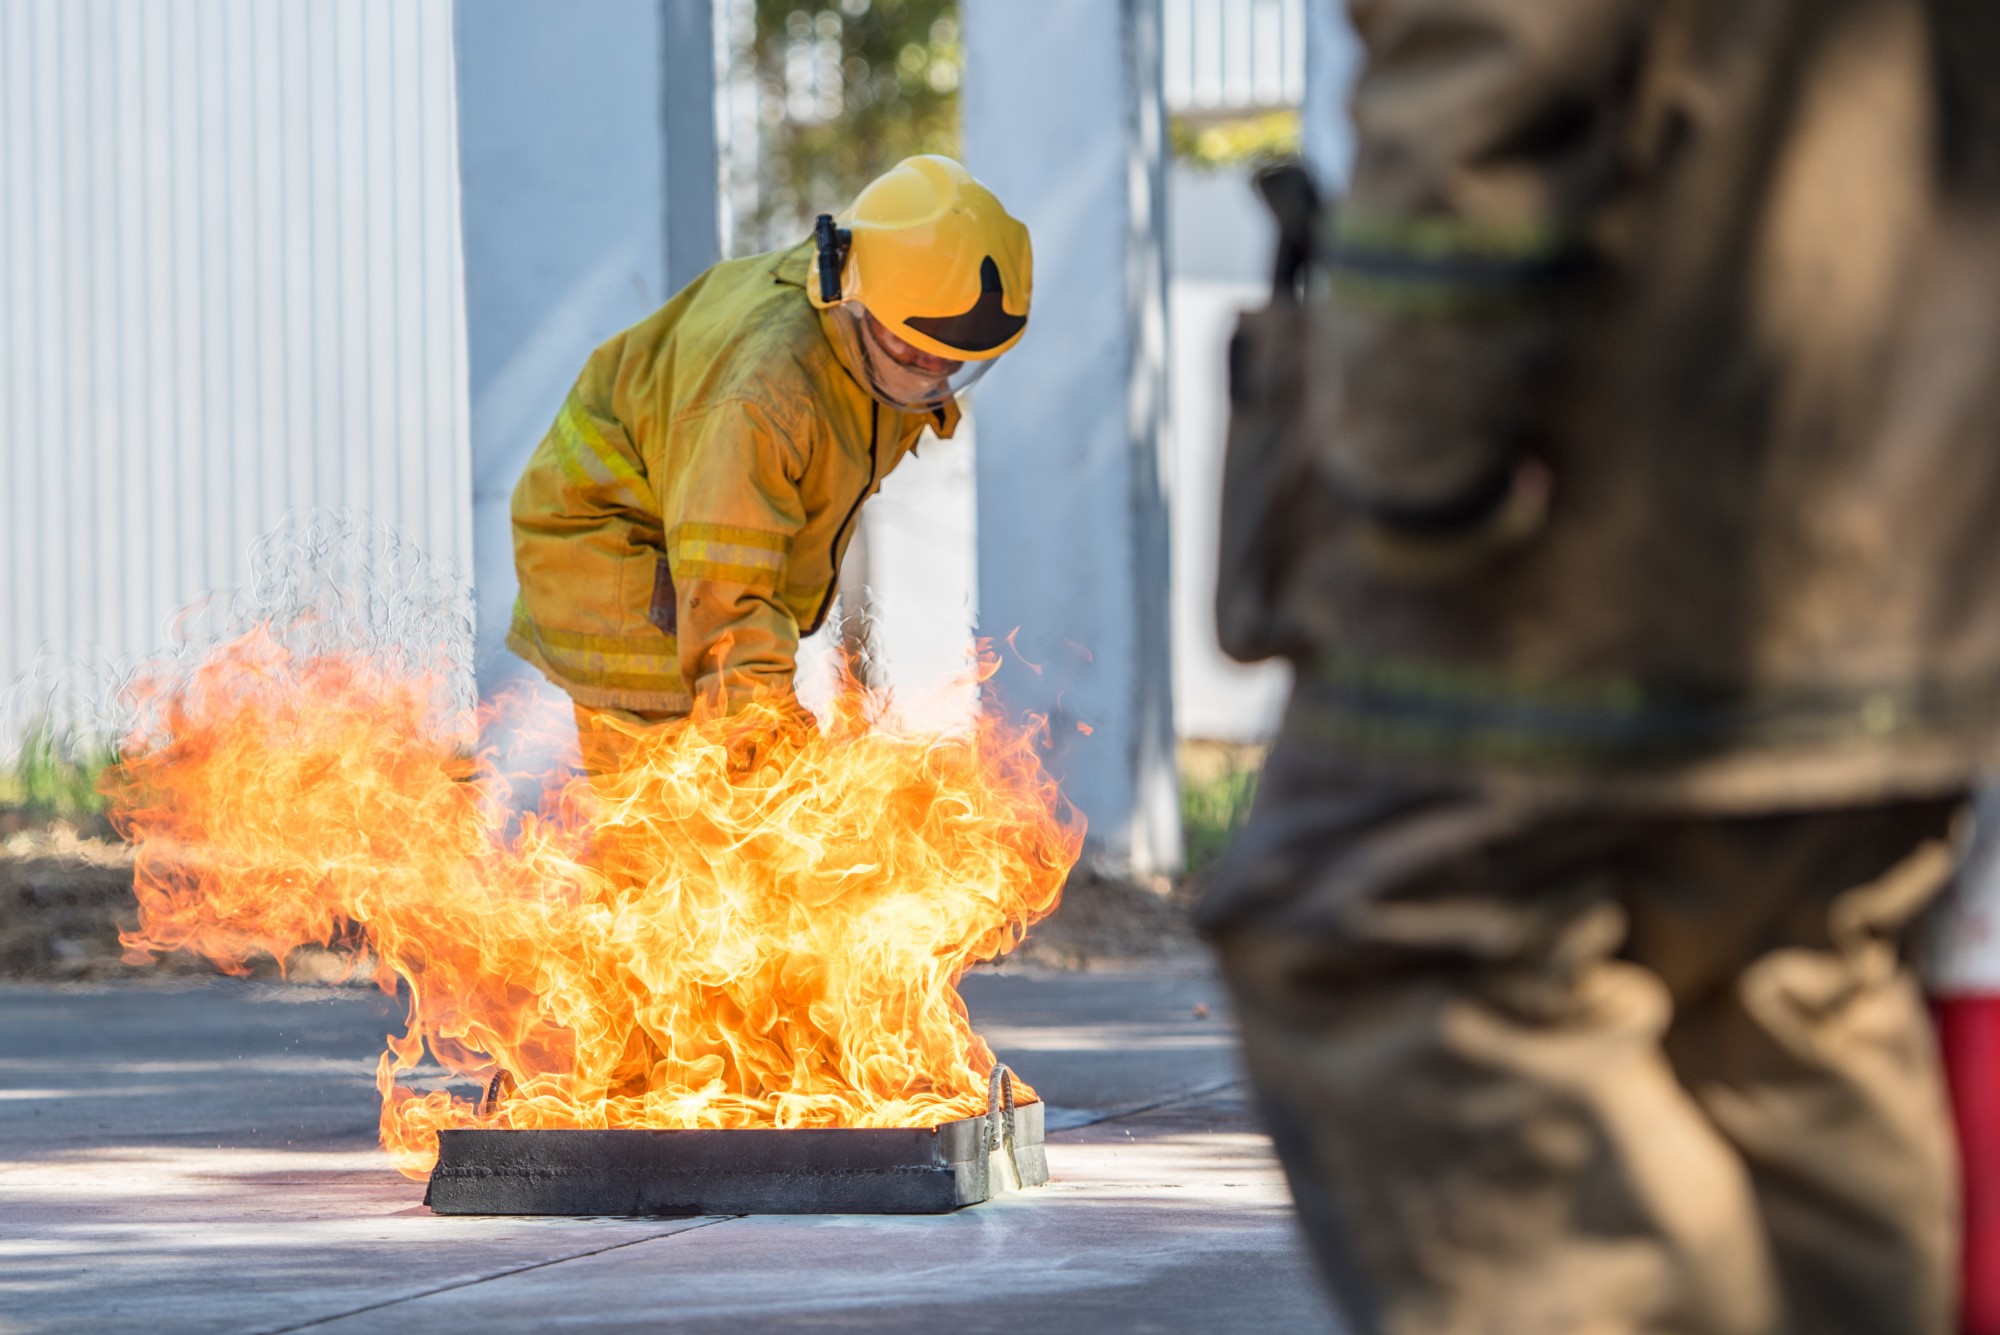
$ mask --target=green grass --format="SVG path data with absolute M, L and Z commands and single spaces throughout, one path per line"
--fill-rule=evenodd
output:
M 1187 875 L 1200 875 L 1217 861 L 1247 819 L 1263 760 L 1263 748 L 1192 742 L 1182 745 L 1180 801 Z
M 101 777 L 115 758 L 109 745 L 82 741 L 40 719 L 30 727 L 14 760 L 0 767 L 0 808 L 22 812 L 32 820 L 81 819 L 101 815 L 106 804 L 99 790 Z

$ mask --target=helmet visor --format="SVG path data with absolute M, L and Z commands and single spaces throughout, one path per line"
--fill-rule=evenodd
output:
M 828 310 L 842 359 L 875 397 L 887 405 L 904 411 L 927 412 L 964 392 L 998 360 L 958 361 L 930 355 L 902 342 L 870 316 L 861 301 L 849 300 Z

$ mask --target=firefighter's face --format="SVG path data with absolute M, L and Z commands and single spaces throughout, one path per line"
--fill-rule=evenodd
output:
M 898 336 L 870 313 L 867 317 L 871 335 L 883 352 L 900 365 L 912 371 L 941 380 L 956 373 L 963 367 L 963 362 L 942 357 L 920 350 Z

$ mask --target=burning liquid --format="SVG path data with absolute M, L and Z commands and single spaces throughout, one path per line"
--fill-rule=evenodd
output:
M 384 990 L 406 989 L 409 1018 L 378 1062 L 382 1142 L 405 1174 L 420 1178 L 434 1162 L 441 1127 L 693 1128 L 928 1125 L 984 1112 L 992 1053 L 970 1027 L 955 984 L 969 964 L 1003 953 L 1054 907 L 1082 835 L 1036 758 L 1035 735 L 984 718 L 959 735 L 913 736 L 878 723 L 870 698 L 850 689 L 817 731 L 774 705 L 669 727 L 639 741 L 618 771 L 591 781 L 560 776 L 540 815 L 513 821 L 496 795 L 507 777 L 457 747 L 460 721 L 440 714 L 436 680 L 363 654 L 301 654 L 260 628 L 214 651 L 189 675 L 139 684 L 142 725 L 126 746 L 112 792 L 118 824 L 136 846 L 140 927 L 125 940 L 131 958 L 185 948 L 229 970 L 312 943 L 367 948 Z M 403 1084 L 426 1051 L 467 1085 L 500 1075 L 506 1095 L 483 1114 L 477 1096 Z

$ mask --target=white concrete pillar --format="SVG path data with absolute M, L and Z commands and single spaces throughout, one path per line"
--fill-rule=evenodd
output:
M 1362 51 L 1347 17 L 1345 0 L 1306 0 L 1305 51 L 1306 80 L 1302 108 L 1302 154 L 1323 192 L 1340 192 L 1348 177 L 1356 148 L 1349 108 L 1351 89 L 1360 67 Z
M 998 640 L 1019 629 L 993 688 L 1011 711 L 1047 715 L 1053 745 L 1051 763 L 1067 795 L 1090 819 L 1089 854 L 1108 867 L 1145 874 L 1178 869 L 1181 855 L 1171 689 L 1165 367 L 1164 157 L 1159 0 L 963 0 L 966 69 L 961 103 L 966 162 L 1032 230 L 1036 292 L 1029 332 L 976 392 L 979 616 L 982 633 Z
M 662 105 L 665 153 L 667 291 L 677 292 L 721 258 L 718 108 L 716 0 L 666 0 L 663 6 Z
M 483 691 L 535 674 L 502 647 L 516 591 L 508 507 L 514 483 L 594 346 L 654 310 L 719 253 L 711 0 L 596 0 L 586 5 L 554 5 L 542 0 L 478 0 L 457 6 L 458 100 L 470 379 L 479 673 Z

